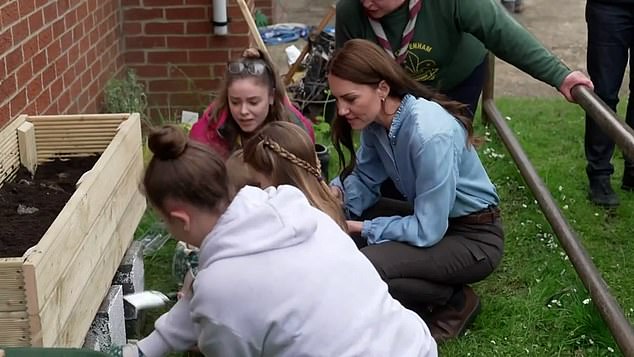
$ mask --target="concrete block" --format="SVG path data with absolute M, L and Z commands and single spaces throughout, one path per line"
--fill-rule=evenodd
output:
M 85 339 L 84 347 L 99 351 L 102 351 L 114 345 L 124 345 L 126 342 L 126 335 L 124 314 L 123 305 L 123 290 L 121 285 L 113 285 L 110 289 L 107 295 L 103 301 L 92 323 L 88 333 Z

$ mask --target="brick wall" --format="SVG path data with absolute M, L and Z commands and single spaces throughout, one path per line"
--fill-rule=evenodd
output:
M 214 36 L 211 20 L 213 16 L 212 0 L 121 0 L 123 8 L 123 28 L 125 36 L 125 60 L 128 67 L 135 69 L 140 80 L 145 84 L 150 110 L 150 118 L 154 120 L 163 119 L 178 119 L 182 109 L 201 111 L 211 100 L 213 93 L 221 83 L 227 61 L 239 55 L 243 49 L 249 45 L 248 27 L 235 0 L 227 0 L 227 11 L 230 22 L 227 36 Z M 253 8 L 254 0 L 248 0 L 249 5 Z
M 19 114 L 99 113 L 102 108 L 103 89 L 109 79 L 122 74 L 125 67 L 135 69 L 148 94 L 151 119 L 177 119 L 182 109 L 199 110 L 208 104 L 222 79 L 227 60 L 238 56 L 252 42 L 248 35 L 248 27 L 235 0 L 228 0 L 229 36 L 214 36 L 211 22 L 213 0 L 0 0 L 0 127 Z M 270 14 L 272 0 L 247 0 L 251 9 L 255 6 Z
M 119 73 L 123 67 L 123 50 L 120 28 L 119 0 L 1 0 L 0 5 L 0 127 L 19 114 L 46 114 L 98 112 L 101 104 L 101 91 L 108 79 Z

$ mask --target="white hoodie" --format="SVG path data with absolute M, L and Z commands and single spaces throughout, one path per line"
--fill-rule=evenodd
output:
M 437 356 L 436 344 L 424 322 L 413 312 L 406 309 L 389 295 L 387 287 L 371 264 L 350 239 L 329 216 L 311 206 L 301 191 L 291 185 L 263 190 L 247 186 L 240 191 L 216 225 L 203 241 L 200 253 L 200 269 L 193 286 L 193 297 L 181 299 L 171 310 L 156 321 L 154 332 L 138 344 L 140 350 L 148 357 L 161 356 L 171 351 L 183 351 L 196 344 L 206 356 L 377 356 L 384 357 Z

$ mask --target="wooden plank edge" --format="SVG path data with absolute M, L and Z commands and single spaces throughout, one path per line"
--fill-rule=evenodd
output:
M 77 243 L 77 249 L 69 259 L 64 259 L 67 263 L 62 270 L 50 276 L 51 270 L 41 271 L 37 278 L 40 287 L 39 303 L 42 307 L 39 313 L 42 323 L 46 326 L 45 330 L 56 327 L 55 323 L 63 323 L 73 311 L 76 302 L 89 277 L 84 274 L 91 270 L 100 269 L 99 265 L 95 263 L 95 258 L 107 253 L 113 241 L 104 239 L 113 235 L 116 229 L 112 222 L 118 222 L 128 219 L 126 211 L 134 199 L 140 194 L 135 176 L 140 176 L 143 167 L 136 162 L 131 164 L 129 169 L 126 173 L 127 179 L 120 184 L 118 188 L 103 206 L 102 214 L 97 217 L 89 232 L 82 236 L 81 242 Z M 48 340 L 45 333 L 44 341 Z M 47 284 L 43 285 L 44 280 Z
M 137 194 L 130 203 L 123 220 L 119 223 L 113 235 L 113 241 L 120 243 L 116 249 L 112 249 L 108 255 L 102 256 L 98 265 L 99 269 L 95 269 L 89 280 L 90 286 L 85 286 L 73 312 L 73 313 L 64 325 L 62 332 L 58 336 L 54 346 L 74 347 L 78 347 L 83 344 L 84 338 L 97 311 L 111 284 L 112 277 L 118 268 L 120 261 L 133 239 L 134 231 L 140 220 L 146 208 L 146 202 L 144 196 Z M 99 290 L 97 298 L 90 296 Z M 96 302 L 92 307 L 90 302 Z M 110 279 L 103 279 L 108 276 Z

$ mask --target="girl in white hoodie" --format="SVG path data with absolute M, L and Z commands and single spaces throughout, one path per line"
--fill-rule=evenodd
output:
M 248 186 L 236 193 L 232 191 L 222 159 L 205 146 L 189 141 L 178 127 L 168 125 L 150 133 L 149 146 L 154 155 L 145 173 L 144 188 L 149 201 L 166 223 L 169 230 L 176 239 L 200 248 L 199 272 L 194 281 L 192 294 L 182 297 L 173 308 L 157 320 L 152 334 L 138 343 L 139 354 L 152 357 L 164 355 L 172 351 L 183 351 L 197 345 L 205 356 L 436 356 L 436 345 L 423 321 L 414 313 L 406 309 L 389 295 L 387 287 L 369 261 L 360 253 L 345 232 L 327 215 L 312 206 L 300 190 L 291 186 L 272 187 L 265 190 Z

